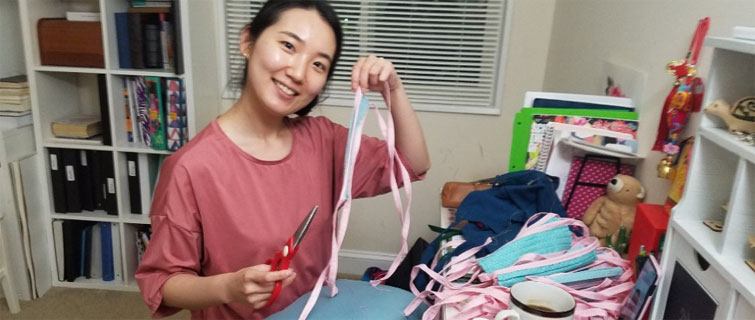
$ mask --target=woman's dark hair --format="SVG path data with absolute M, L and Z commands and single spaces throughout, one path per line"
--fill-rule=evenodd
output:
M 282 13 L 290 9 L 298 8 L 317 11 L 334 32 L 336 41 L 336 49 L 328 73 L 326 81 L 330 79 L 334 73 L 338 61 L 341 53 L 342 45 L 342 30 L 339 20 L 335 11 L 326 0 L 268 0 L 258 12 L 247 27 L 249 31 L 249 35 L 252 42 L 256 41 L 265 29 L 276 23 Z M 297 116 L 306 116 L 320 101 L 318 94 L 307 106 L 296 112 Z M 246 85 L 248 66 L 248 59 L 245 63 L 244 70 L 241 81 L 242 88 Z

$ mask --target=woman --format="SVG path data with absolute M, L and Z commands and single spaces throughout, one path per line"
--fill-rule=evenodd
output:
M 343 162 L 348 130 L 322 117 L 306 116 L 317 103 L 319 95 L 332 75 L 341 51 L 342 34 L 337 16 L 327 2 L 314 0 L 271 0 L 264 5 L 242 35 L 239 49 L 247 60 L 241 96 L 230 110 L 216 119 L 188 144 L 164 162 L 150 213 L 154 234 L 135 276 L 147 304 L 155 317 L 170 315 L 182 308 L 192 309 L 192 318 L 261 318 L 283 309 L 303 294 L 311 290 L 330 257 L 333 211 L 343 172 Z M 397 148 L 413 180 L 421 179 L 429 167 L 429 158 L 421 129 L 402 84 L 392 64 L 380 57 L 361 57 L 352 69 L 352 89 L 382 90 L 386 82 L 390 87 Z M 373 196 L 389 191 L 389 175 L 386 143 L 374 138 L 362 137 L 362 148 L 355 166 L 352 191 L 354 197 Z M 320 207 L 289 269 L 272 272 L 264 262 L 280 249 L 315 204 Z M 282 281 L 284 286 L 279 297 L 270 306 L 263 308 L 276 281 Z

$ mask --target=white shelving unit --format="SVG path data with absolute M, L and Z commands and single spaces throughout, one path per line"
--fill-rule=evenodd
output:
M 745 264 L 745 259 L 754 257 L 748 243 L 748 236 L 755 235 L 755 147 L 740 141 L 733 135 L 727 132 L 725 123 L 716 117 L 705 114 L 701 119 L 695 142 L 684 195 L 679 204 L 673 209 L 665 241 L 661 265 L 664 271 L 664 276 L 653 306 L 652 319 L 660 319 L 664 317 L 675 266 L 681 265 L 717 304 L 715 319 L 752 319 L 755 315 L 755 272 Z M 714 47 L 704 106 L 716 99 L 723 99 L 731 103 L 743 97 L 755 95 L 755 42 L 722 37 L 706 37 L 705 46 Z M 703 220 L 724 220 L 723 232 L 715 232 L 702 224 Z M 728 210 L 721 207 L 728 203 Z
M 220 103 L 219 95 L 205 92 L 197 94 L 197 88 L 217 88 L 217 75 L 192 66 L 198 61 L 215 61 L 214 43 L 206 43 L 215 37 L 207 37 L 214 32 L 214 20 L 205 18 L 214 6 L 210 1 L 175 0 L 174 6 L 179 6 L 181 40 L 184 74 L 176 75 L 173 70 L 147 69 L 121 69 L 119 65 L 114 13 L 128 11 L 129 0 L 20 0 L 19 7 L 31 94 L 37 152 L 36 163 L 42 175 L 35 182 L 37 186 L 30 198 L 39 200 L 29 204 L 29 211 L 43 217 L 45 234 L 31 235 L 37 239 L 44 238 L 46 242 L 46 261 L 36 266 L 37 270 L 49 269 L 49 275 L 39 275 L 37 280 L 39 292 L 43 295 L 51 286 L 138 291 L 134 277 L 137 261 L 135 242 L 135 229 L 150 223 L 147 212 L 149 207 L 143 208 L 145 214 L 132 214 L 130 209 L 126 153 L 136 153 L 141 157 L 156 157 L 170 152 L 153 150 L 145 146 L 127 142 L 125 135 L 125 117 L 122 82 L 125 77 L 138 76 L 176 77 L 182 79 L 185 88 L 189 137 L 193 137 L 216 114 L 213 109 L 203 115 L 197 113 L 197 105 L 213 108 Z M 54 213 L 53 206 L 49 153 L 50 148 L 105 151 L 113 158 L 118 215 L 109 215 L 102 210 L 77 213 Z M 121 264 L 114 266 L 122 272 L 122 280 L 105 281 L 80 277 L 74 282 L 58 281 L 52 226 L 53 220 L 80 220 L 112 223 L 118 234 L 120 246 L 114 253 L 119 255 Z M 37 35 L 37 23 L 40 18 L 65 17 L 67 11 L 100 11 L 105 68 L 84 68 L 41 65 Z M 106 145 L 99 141 L 85 141 L 55 138 L 51 131 L 51 122 L 63 116 L 78 113 L 100 114 L 97 75 L 105 75 L 109 118 L 102 120 L 109 122 L 112 144 Z

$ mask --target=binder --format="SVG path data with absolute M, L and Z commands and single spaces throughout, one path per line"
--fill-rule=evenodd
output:
M 48 148 L 51 181 L 53 194 L 54 210 L 57 213 L 67 213 L 67 207 L 65 189 L 65 169 L 62 162 L 62 150 L 55 148 Z
M 80 258 L 80 268 L 79 275 L 88 279 L 91 278 L 90 273 L 91 262 L 90 258 L 91 240 L 91 234 L 92 224 L 88 222 L 82 229 L 81 233 Z
M 101 227 L 100 223 L 97 223 L 92 226 L 90 241 L 90 248 L 89 252 L 90 256 L 90 272 L 89 274 L 91 278 L 102 279 L 102 256 L 101 233 Z
M 53 233 L 54 245 L 56 257 L 56 265 L 58 281 L 64 281 L 65 279 L 64 270 L 65 266 L 64 262 L 65 258 L 63 228 L 63 220 L 53 220 Z
M 67 212 L 72 213 L 78 213 L 82 212 L 80 189 L 78 174 L 77 170 L 78 164 L 78 150 L 70 149 L 62 149 L 63 157 L 63 167 L 65 175 L 65 194 L 67 206 Z
M 114 279 L 118 281 L 123 281 L 122 268 L 121 250 L 120 231 L 117 223 L 111 223 L 112 242 L 113 264 L 113 271 Z
M 105 173 L 104 164 L 102 161 L 102 154 L 105 152 L 99 151 L 90 151 L 92 161 L 90 162 L 92 177 L 91 176 L 93 197 L 95 210 L 105 210 L 106 190 L 105 180 L 104 171 Z
M 101 152 L 101 161 L 103 165 L 103 173 L 105 192 L 105 196 L 104 209 L 108 215 L 116 215 L 118 214 L 116 193 L 116 189 L 114 171 L 114 166 L 112 153 L 108 152 Z
M 70 282 L 74 282 L 80 273 L 80 266 L 81 252 L 80 248 L 81 242 L 82 221 L 67 220 L 63 222 L 63 234 L 64 256 L 64 280 Z
M 83 210 L 91 211 L 95 211 L 95 206 L 93 190 L 93 185 L 91 168 L 89 164 L 91 163 L 90 156 L 91 152 L 84 150 L 79 150 L 78 164 L 77 171 L 79 174 L 79 180 L 81 200 L 81 205 Z
M 152 180 L 150 176 L 152 170 L 150 168 L 150 155 L 146 154 L 138 154 L 139 176 L 139 182 L 140 186 L 139 189 L 141 193 L 142 210 L 143 214 L 148 214 L 150 210 L 153 195 L 153 191 L 151 183 Z
M 143 214 L 142 205 L 140 183 L 140 168 L 138 159 L 138 155 L 134 153 L 126 153 L 128 176 L 129 197 L 130 203 L 130 212 L 133 214 Z
M 114 279 L 113 243 L 112 238 L 113 238 L 111 224 L 110 222 L 99 222 L 100 230 L 101 259 L 102 275 L 103 281 L 113 281 Z

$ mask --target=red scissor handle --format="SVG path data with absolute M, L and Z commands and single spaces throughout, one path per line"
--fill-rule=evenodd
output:
M 276 271 L 285 270 L 289 268 L 290 261 L 298 250 L 298 248 L 293 246 L 293 237 L 290 237 L 283 249 L 277 252 L 272 259 L 267 259 L 265 263 L 271 265 L 270 271 Z M 276 281 L 272 294 L 267 303 L 262 307 L 265 308 L 272 304 L 276 300 L 279 295 L 282 288 L 282 281 Z

